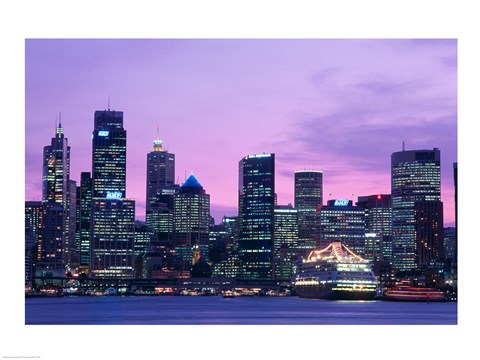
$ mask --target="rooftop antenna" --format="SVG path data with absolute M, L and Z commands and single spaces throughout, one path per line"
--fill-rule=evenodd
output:
M 61 127 L 61 110 L 59 113 L 59 127 Z
M 405 141 L 403 141 L 402 144 L 402 151 L 405 151 Z
M 110 95 L 108 95 L 108 111 L 110 111 Z

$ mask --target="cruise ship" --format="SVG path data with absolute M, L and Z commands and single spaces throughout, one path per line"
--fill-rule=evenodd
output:
M 340 300 L 370 300 L 374 299 L 376 295 L 377 281 L 373 273 L 371 263 L 367 260 L 355 254 L 346 246 L 340 242 L 333 242 L 322 250 L 313 250 L 306 259 L 300 260 L 297 264 L 297 268 L 294 276 L 292 280 L 295 292 L 302 298 L 310 298 Z

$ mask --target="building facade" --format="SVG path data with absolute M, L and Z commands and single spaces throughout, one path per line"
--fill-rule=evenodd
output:
M 410 270 L 417 268 L 417 257 L 415 237 L 416 226 L 415 221 L 415 203 L 425 201 L 440 201 L 440 151 L 435 148 L 432 150 L 420 150 L 402 151 L 393 153 L 391 157 L 392 221 L 392 245 L 393 267 L 398 270 Z
M 314 249 L 319 241 L 320 229 L 319 214 L 317 208 L 323 204 L 323 174 L 321 171 L 309 170 L 302 170 L 294 172 L 294 181 L 295 187 L 294 195 L 295 199 L 294 206 L 298 211 L 299 237 L 299 246 L 306 249 Z
M 258 155 L 249 155 L 240 160 L 239 165 L 239 231 L 238 256 L 240 264 L 239 277 L 249 279 L 270 279 L 274 277 L 273 263 L 274 212 L 275 198 L 275 154 L 260 154 Z
M 354 206 L 352 200 L 341 200 L 337 199 L 328 201 L 326 206 L 322 206 L 320 210 L 320 241 L 319 248 L 326 248 L 331 242 L 340 241 L 358 255 L 364 256 L 365 252 L 365 242 L 366 226 L 365 209 Z
M 210 195 L 206 193 L 203 187 L 197 180 L 194 175 L 190 175 L 180 187 L 179 192 L 174 195 L 173 218 L 173 245 L 175 250 L 181 257 L 185 264 L 191 264 L 194 248 L 198 249 L 200 254 L 203 259 L 208 261 L 209 230 L 210 222 Z
M 123 126 L 123 112 L 119 111 L 104 110 L 94 112 L 94 129 L 92 135 L 92 198 L 90 244 L 90 270 L 93 277 L 122 277 L 129 278 L 134 276 L 134 241 L 135 201 L 126 197 L 126 169 L 127 133 Z
M 277 205 L 274 209 L 274 268 L 275 278 L 280 279 L 290 279 L 293 274 L 293 265 L 297 258 L 297 252 L 299 239 L 298 212 L 291 204 L 286 205 Z
M 372 260 L 386 261 L 390 262 L 392 259 L 392 219 L 391 194 L 376 194 L 378 195 L 359 196 L 356 205 L 361 208 L 365 209 L 365 223 L 366 229 L 365 258 Z

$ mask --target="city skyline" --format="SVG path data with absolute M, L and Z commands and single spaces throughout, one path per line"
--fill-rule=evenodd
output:
M 357 197 L 390 192 L 390 155 L 401 150 L 404 141 L 406 150 L 441 149 L 442 199 L 445 209 L 445 226 L 454 226 L 453 163 L 457 161 L 456 64 L 456 40 L 279 40 L 26 40 L 26 171 L 25 200 L 41 200 L 41 151 L 54 134 L 56 118 L 60 112 L 65 135 L 71 148 L 71 177 L 79 186 L 80 172 L 91 172 L 91 138 L 94 111 L 108 109 L 124 112 L 124 126 L 127 132 L 127 197 L 135 199 L 137 219 L 144 220 L 147 153 L 152 151 L 157 130 L 167 150 L 176 156 L 176 183 L 181 184 L 192 172 L 211 196 L 211 212 L 218 224 L 223 215 L 237 215 L 238 184 L 237 165 L 240 159 L 249 154 L 276 153 L 276 190 L 279 204 L 294 203 L 294 171 L 308 169 L 323 171 L 325 204 L 329 199 L 340 198 L 356 201 Z

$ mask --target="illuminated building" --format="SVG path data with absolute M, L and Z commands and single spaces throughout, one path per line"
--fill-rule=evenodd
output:
M 436 148 L 432 150 L 420 150 L 402 151 L 393 153 L 391 157 L 392 221 L 392 243 L 393 267 L 398 270 L 409 270 L 417 267 L 415 245 L 415 203 L 421 201 L 440 201 L 440 151 Z
M 59 204 L 51 201 L 43 204 L 42 210 L 41 221 L 38 237 L 37 258 L 36 267 L 38 275 L 47 276 L 64 276 L 66 263 L 65 244 L 65 209 Z
M 42 210 L 42 201 L 25 201 L 25 226 L 29 228 L 33 232 L 35 244 L 38 240 L 38 235 L 40 227 L 41 222 Z
M 35 251 L 36 243 L 36 236 L 30 226 L 26 218 L 25 223 L 25 255 L 24 270 L 25 290 L 30 290 L 32 287 L 32 275 L 34 264 L 34 259 L 33 259 Z
M 78 214 L 77 220 L 79 237 L 78 243 L 79 251 L 79 264 L 81 272 L 88 272 L 90 267 L 90 242 L 91 220 L 92 192 L 92 181 L 90 172 L 82 172 L 77 194 Z
M 275 278 L 280 279 L 290 279 L 293 273 L 293 263 L 296 258 L 296 250 L 298 246 L 298 234 L 299 230 L 298 225 L 298 211 L 290 204 L 288 205 L 277 205 L 274 209 L 274 254 Z
M 135 200 L 126 198 L 126 131 L 123 127 L 123 112 L 117 111 L 104 110 L 94 112 L 94 129 L 92 135 L 92 201 L 90 251 L 90 272 L 95 277 L 134 277 L 134 238 Z
M 270 279 L 274 277 L 273 266 L 273 243 L 275 192 L 274 184 L 275 180 L 275 154 L 246 155 L 239 163 L 239 232 L 238 255 L 240 262 L 239 277 L 247 279 Z
M 414 203 L 415 237 L 415 257 L 417 267 L 422 267 L 436 261 L 444 260 L 444 247 L 443 224 L 443 203 L 440 201 L 419 201 Z
M 72 180 L 69 180 L 68 185 L 69 190 L 67 199 L 66 236 L 66 249 L 65 247 L 67 265 L 70 270 L 78 267 L 79 263 L 79 254 L 77 245 L 76 240 L 76 223 L 77 201 L 76 202 L 77 188 L 76 181 Z
M 76 187 L 73 187 L 70 178 L 70 147 L 67 139 L 64 134 L 64 130 L 60 121 L 56 129 L 55 137 L 52 138 L 50 145 L 44 147 L 43 152 L 42 198 L 43 203 L 56 203 L 62 206 L 64 210 L 63 214 L 65 218 L 62 227 L 65 232 L 64 236 L 65 240 L 65 260 L 68 266 L 71 261 L 70 254 L 74 250 L 75 242 L 75 211 L 76 203 L 70 201 L 76 197 Z
M 65 137 L 61 122 L 60 122 L 56 129 L 56 134 L 51 140 L 51 144 L 44 147 L 43 154 L 43 166 L 42 189 L 42 199 L 43 203 L 52 202 L 59 203 L 65 210 L 67 206 L 69 188 L 70 164 L 70 146 L 68 146 L 68 141 Z
M 141 278 L 143 273 L 143 260 L 145 256 L 149 250 L 151 241 L 153 234 L 144 223 L 139 221 L 135 221 L 134 245 L 135 265 L 135 278 Z
M 323 204 L 323 175 L 321 171 L 309 170 L 302 170 L 294 172 L 295 192 L 295 201 L 294 206 L 298 212 L 299 234 L 299 246 L 309 250 L 314 249 L 319 239 L 320 228 L 319 215 L 317 208 Z
M 162 190 L 174 189 L 175 173 L 175 155 L 166 151 L 161 140 L 157 139 L 154 143 L 153 151 L 147 154 L 146 194 L 146 211 L 147 217 L 150 210 L 154 207 L 157 202 L 157 195 L 163 195 Z
M 94 129 L 92 135 L 92 171 L 93 193 L 93 198 L 105 198 L 109 197 L 124 198 L 126 194 L 126 131 L 123 127 L 123 112 L 119 111 L 114 111 L 106 110 L 104 111 L 95 111 L 94 118 Z
M 173 247 L 186 264 L 191 264 L 194 247 L 198 247 L 202 258 L 208 260 L 209 229 L 210 223 L 210 195 L 206 193 L 203 187 L 197 180 L 194 175 L 190 175 L 187 179 L 181 186 L 178 193 L 174 195 L 173 227 L 174 235 Z
M 154 141 L 153 151 L 147 154 L 146 194 L 146 223 L 149 228 L 154 234 L 153 245 L 157 247 L 162 246 L 172 246 L 173 222 L 173 202 L 174 194 L 178 192 L 178 185 L 174 185 L 175 175 L 175 155 L 166 151 L 161 140 L 158 139 Z
M 90 269 L 93 277 L 119 277 L 130 278 L 134 276 L 134 266 L 135 204 L 134 200 L 125 198 L 121 199 L 117 199 L 95 198 L 92 204 L 92 223 L 91 256 Z
M 354 252 L 362 256 L 365 252 L 365 231 L 366 227 L 365 220 L 365 209 L 353 205 L 351 200 L 328 200 L 327 205 L 320 208 L 320 240 L 319 247 L 327 247 L 331 242 L 340 241 Z
M 365 258 L 369 260 L 382 260 L 391 261 L 392 255 L 392 247 L 391 240 L 392 236 L 391 225 L 392 218 L 391 195 L 387 194 L 377 194 L 379 195 L 359 196 L 356 205 L 361 208 L 365 209 L 365 222 L 367 235 L 365 241 Z

